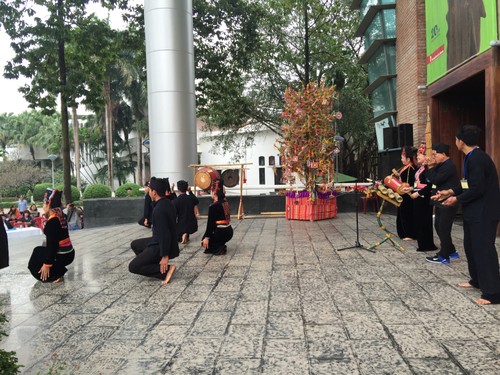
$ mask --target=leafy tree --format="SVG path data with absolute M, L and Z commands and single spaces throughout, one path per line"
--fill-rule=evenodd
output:
M 29 149 L 33 160 L 37 159 L 34 148 L 38 146 L 44 149 L 49 153 L 57 153 L 60 148 L 61 143 L 60 118 L 57 114 L 47 115 L 34 110 L 25 111 L 18 115 L 8 114 L 0 118 L 0 132 L 2 140 L 10 145 L 16 144 L 21 145 L 26 145 Z M 5 147 L 6 143 L 1 146 Z
M 339 96 L 334 110 L 343 112 L 343 120 L 336 120 L 336 131 L 346 139 L 342 155 L 348 161 L 359 160 L 366 147 L 373 151 L 374 132 L 368 121 L 370 117 L 369 103 L 362 92 L 367 83 L 366 72 L 358 63 L 361 44 L 353 36 L 357 21 L 357 14 L 349 10 L 350 1 L 342 0 L 261 0 L 253 2 L 247 1 L 202 0 L 194 2 L 195 51 L 197 86 L 197 104 L 198 116 L 204 118 L 208 128 L 222 130 L 224 136 L 219 138 L 215 145 L 216 149 L 229 150 L 232 144 L 241 144 L 239 129 L 244 125 L 256 123 L 264 126 L 281 136 L 283 96 L 288 85 L 298 89 L 305 87 L 309 82 L 325 82 L 329 85 L 334 85 Z M 249 144 L 253 142 L 251 131 L 247 140 Z
M 50 171 L 47 169 L 42 169 L 34 161 L 18 160 L 8 161 L 10 160 L 4 160 L 0 165 L 0 179 L 2 182 L 2 188 L 11 189 L 16 189 L 17 195 L 21 194 L 25 195 L 28 190 L 33 190 L 36 184 L 50 179 Z
M 49 114 L 55 111 L 59 98 L 61 119 L 61 151 L 63 162 L 64 190 L 66 200 L 71 201 L 70 177 L 70 148 L 68 114 L 68 106 L 74 106 L 80 96 L 85 95 L 85 103 L 93 102 L 102 95 L 95 95 L 98 86 L 102 89 L 104 83 L 102 66 L 106 66 L 113 51 L 106 48 L 113 45 L 102 24 L 86 14 L 86 5 L 93 0 L 6 0 L 0 3 L 0 22 L 12 40 L 11 46 L 15 53 L 14 59 L 6 64 L 4 77 L 15 79 L 23 75 L 32 81 L 20 89 L 31 108 L 40 108 Z M 89 40 L 86 46 L 91 48 L 82 48 L 83 40 Z M 98 42 L 104 40 L 103 44 Z

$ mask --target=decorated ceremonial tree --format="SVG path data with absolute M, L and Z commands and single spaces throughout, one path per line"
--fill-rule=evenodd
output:
M 334 113 L 333 104 L 336 94 L 334 87 L 327 87 L 323 82 L 319 85 L 310 82 L 306 87 L 300 90 L 295 90 L 290 87 L 286 90 L 284 97 L 284 108 L 282 116 L 284 122 L 282 126 L 283 136 L 279 142 L 279 150 L 282 157 L 283 178 L 287 183 L 294 184 L 297 177 L 305 186 L 309 194 L 317 192 L 317 184 L 326 187 L 333 180 L 335 147 L 334 132 L 334 121 L 335 117 L 341 118 L 340 113 Z

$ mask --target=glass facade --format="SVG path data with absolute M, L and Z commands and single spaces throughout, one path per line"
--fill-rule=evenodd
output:
M 370 96 L 372 105 L 374 122 L 378 130 L 377 137 L 379 150 L 383 148 L 381 132 L 384 127 L 394 126 L 395 114 L 397 110 L 396 105 L 396 49 L 395 45 L 396 31 L 396 0 L 363 0 L 356 4 L 360 12 L 361 23 L 357 35 L 363 34 L 365 53 L 362 58 L 363 63 L 367 63 L 369 86 L 367 91 Z
M 379 39 L 387 39 L 396 37 L 395 22 L 395 9 L 387 9 L 379 11 L 372 21 L 370 25 L 367 29 L 364 35 L 364 41 L 365 49 L 368 49 L 373 43 L 375 41 Z
M 374 117 L 378 117 L 388 112 L 392 112 L 396 110 L 395 93 L 395 88 L 396 78 L 391 78 L 393 79 L 386 80 L 380 85 L 372 91 L 371 96 Z
M 395 44 L 382 44 L 373 55 L 368 64 L 368 74 L 369 84 L 372 84 L 378 77 L 386 75 L 396 74 L 396 49 Z
M 361 18 L 365 17 L 368 11 L 372 6 L 390 4 L 395 4 L 395 0 L 362 0 L 360 6 L 360 14 Z

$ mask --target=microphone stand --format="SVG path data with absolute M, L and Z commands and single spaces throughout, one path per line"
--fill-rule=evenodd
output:
M 342 251 L 350 249 L 362 249 L 375 253 L 375 250 L 371 249 L 368 248 L 361 244 L 359 240 L 359 220 L 358 216 L 359 202 L 358 194 L 359 194 L 357 187 L 357 182 L 356 180 L 355 187 L 355 207 L 356 229 L 356 240 L 353 246 L 346 247 L 339 249 L 336 250 L 338 251 Z

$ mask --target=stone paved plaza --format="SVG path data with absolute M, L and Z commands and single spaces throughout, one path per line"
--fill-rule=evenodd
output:
M 162 287 L 159 281 L 129 274 L 128 263 L 134 256 L 128 245 L 132 239 L 148 236 L 149 231 L 135 224 L 81 230 L 71 233 L 77 254 L 63 285 L 40 284 L 33 279 L 26 267 L 32 248 L 42 242 L 41 236 L 10 241 L 11 266 L 0 271 L 0 295 L 4 300 L 3 309 L 10 321 L 3 326 L 9 335 L 0 342 L 0 348 L 16 351 L 25 374 L 46 374 L 53 354 L 64 368 L 62 374 L 326 374 L 500 374 L 500 305 L 481 307 L 474 303 L 480 292 L 456 288 L 457 282 L 468 280 L 462 245 L 462 227 L 455 224 L 453 235 L 462 258 L 447 265 L 425 263 L 425 253 L 417 253 L 415 241 L 401 242 L 407 249 L 403 252 L 384 242 L 374 253 L 361 249 L 335 250 L 355 244 L 355 213 L 341 213 L 336 219 L 314 222 L 288 221 L 283 218 L 249 218 L 233 223 L 235 235 L 228 247 L 228 255 L 216 257 L 204 254 L 199 245 L 206 221 L 200 220 L 200 230 L 174 261 L 178 268 L 171 283 Z M 384 239 L 373 213 L 360 215 L 360 242 L 366 246 Z M 390 215 L 382 218 L 389 229 L 394 230 L 395 217 Z

